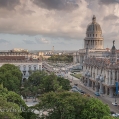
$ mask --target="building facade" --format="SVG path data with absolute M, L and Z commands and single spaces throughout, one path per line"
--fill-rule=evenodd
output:
M 114 44 L 114 40 L 113 43 L 113 45 L 111 49 L 108 48 L 106 49 L 103 48 L 103 43 L 104 41 L 102 35 L 102 31 L 100 25 L 96 22 L 96 18 L 97 17 L 93 16 L 92 21 L 92 23 L 88 25 L 86 33 L 86 37 L 84 40 L 84 49 L 80 49 L 80 50 L 73 54 L 73 60 L 74 64 L 80 63 L 80 64 L 82 67 L 83 74 L 82 75 L 82 82 L 83 82 L 85 86 L 91 87 L 95 92 L 99 92 L 101 94 L 105 94 L 111 96 L 109 97 L 113 97 L 115 95 L 116 89 L 116 82 L 118 82 L 119 84 L 119 54 L 118 49 L 117 51 Z
M 84 61 L 83 70 L 83 75 L 82 80 L 85 85 L 89 87 L 92 87 L 92 89 L 101 94 L 105 94 L 111 96 L 109 97 L 113 97 L 115 95 L 116 89 L 116 82 L 118 82 L 119 84 L 119 61 L 117 57 L 117 54 L 115 46 L 113 44 L 112 50 L 111 48 L 111 53 L 109 58 L 99 57 L 101 58 L 97 57 L 88 57 L 88 54 Z
M 31 72 L 38 70 L 42 70 L 42 59 L 41 61 L 39 57 L 35 58 L 34 58 L 32 54 L 28 52 L 20 52 L 22 51 L 18 52 L 14 51 L 16 52 L 7 51 L 9 52 L 0 52 L 0 67 L 5 64 L 13 64 L 18 67 L 19 67 L 19 68 L 23 75 L 22 76 L 22 81 L 26 80 L 30 76 Z

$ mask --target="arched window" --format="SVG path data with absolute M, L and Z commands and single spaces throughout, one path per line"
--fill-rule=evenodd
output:
M 97 33 L 96 36 L 97 38 Z

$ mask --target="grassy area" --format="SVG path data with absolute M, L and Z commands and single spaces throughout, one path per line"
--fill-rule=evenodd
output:
M 73 76 L 79 79 L 83 76 L 80 74 L 70 74 Z

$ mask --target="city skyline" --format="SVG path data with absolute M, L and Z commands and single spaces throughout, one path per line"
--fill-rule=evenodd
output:
M 97 19 L 97 21 L 101 26 L 102 30 L 102 34 L 104 38 L 104 45 L 105 49 L 107 47 L 111 48 L 112 44 L 112 41 L 115 40 L 116 41 L 115 45 L 118 49 L 119 37 L 119 11 L 118 13 L 119 5 L 119 0 L 50 0 L 50 2 L 47 0 L 14 0 L 8 1 L 10 0 L 3 0 L 5 1 L 0 0 L 0 35 L 0 50 L 7 50 L 15 48 L 24 48 L 30 50 L 51 50 L 53 45 L 56 51 L 57 50 L 76 50 L 80 49 L 84 47 L 84 39 L 86 35 L 86 31 L 87 25 L 93 20 L 91 20 L 93 15 L 95 15 Z

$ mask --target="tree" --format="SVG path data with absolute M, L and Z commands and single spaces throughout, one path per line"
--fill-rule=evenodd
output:
M 0 82 L 3 82 L 3 86 L 7 88 L 7 89 L 11 91 L 15 91 L 16 93 L 20 93 L 20 87 L 22 78 L 22 74 L 18 67 L 14 66 L 16 65 L 9 64 L 5 64 L 1 67 L 0 68 Z
M 67 91 L 71 89 L 70 82 L 70 81 L 62 77 L 57 77 L 57 82 L 58 80 L 60 87 L 61 85 L 63 90 L 67 90 Z
M 88 119 L 94 118 L 101 119 L 105 116 L 109 116 L 110 110 L 108 106 L 108 105 L 103 104 L 101 101 L 94 98 L 92 98 L 88 101 L 87 102 L 85 105 L 84 111 L 83 109 L 80 116 L 81 116 L 81 119 L 83 119 L 90 118 Z
M 18 105 L 12 102 L 7 102 L 6 98 L 2 97 L 0 97 L 0 118 L 3 119 L 25 119 L 20 115 L 21 111 Z
M 94 99 L 87 97 L 86 97 L 78 93 L 66 92 L 61 92 L 57 93 L 53 92 L 49 92 L 49 93 L 42 95 L 43 96 L 39 98 L 39 103 L 36 107 L 36 109 L 46 111 L 48 112 L 48 116 L 47 114 L 44 118 L 49 119 L 84 119 L 82 118 L 89 119 L 95 118 L 98 119 L 102 119 L 104 115 L 105 116 L 109 116 L 109 107 L 105 105 L 101 103 L 103 102 L 96 100 L 98 99 Z M 88 103 L 93 102 L 94 100 L 94 103 L 91 103 L 89 108 L 87 106 Z M 92 109 L 94 109 L 92 112 L 91 108 L 92 107 L 98 107 L 97 109 L 93 108 Z M 103 112 L 104 111 L 99 117 L 100 112 L 101 114 L 101 108 Z M 91 115 L 93 111 L 94 115 L 92 118 Z M 95 102 L 95 106 L 93 106 L 94 104 Z M 87 116 L 87 114 L 88 114 L 90 115 L 88 116 Z M 100 104 L 101 106 L 101 107 L 99 106 Z M 88 113 L 87 112 L 91 111 Z M 87 110 L 89 109 L 89 111 Z M 98 113 L 99 110 L 99 114 Z M 107 114 L 106 112 L 107 110 Z M 83 111 L 83 115 L 82 113 Z M 85 111 L 86 113 L 84 113 Z M 86 116 L 84 115 L 86 114 Z M 83 116 L 85 117 L 82 117 Z
M 61 85 L 60 87 L 58 80 L 57 82 L 57 76 L 55 74 L 52 74 L 45 76 L 42 81 L 39 87 L 42 91 L 44 93 L 50 92 L 53 91 L 55 92 L 56 91 L 59 89 L 61 89 Z
M 32 73 L 28 79 L 28 81 L 26 81 L 25 86 L 26 88 L 27 85 L 38 86 L 46 75 L 48 75 L 43 71 L 34 71 L 36 72 Z
M 0 96 L 5 98 L 7 101 L 7 102 L 11 102 L 16 104 L 22 107 L 26 108 L 27 107 L 25 103 L 21 98 L 20 95 L 19 95 L 16 93 L 12 91 L 8 91 L 7 88 L 4 88 L 2 83 L 1 85 L 0 83 Z

